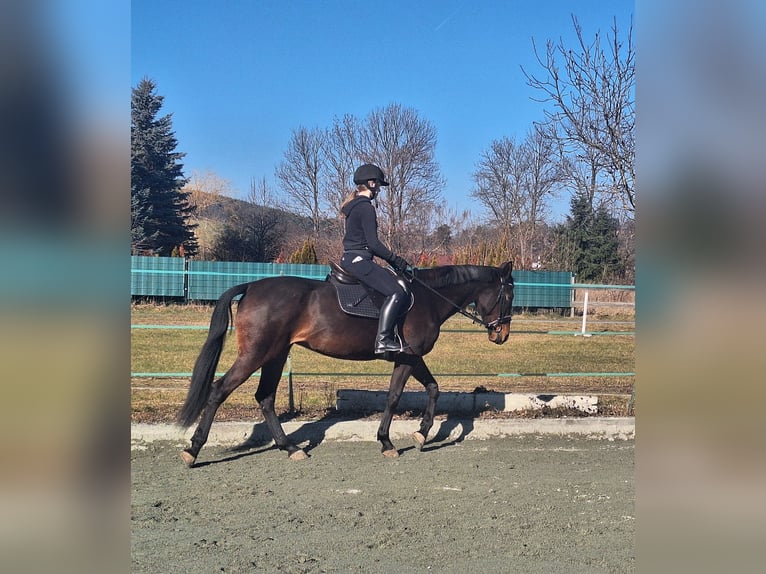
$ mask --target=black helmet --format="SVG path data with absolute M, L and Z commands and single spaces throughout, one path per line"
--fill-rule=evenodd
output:
M 358 185 L 361 184 L 365 184 L 370 180 L 377 180 L 380 186 L 389 186 L 389 183 L 385 179 L 385 174 L 379 167 L 373 164 L 364 164 L 356 169 L 353 179 L 354 183 Z

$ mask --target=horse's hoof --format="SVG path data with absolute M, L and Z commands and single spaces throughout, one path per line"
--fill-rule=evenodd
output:
M 186 465 L 187 467 L 192 468 L 196 460 L 196 457 L 195 457 L 188 452 L 186 451 L 182 451 L 180 455 L 181 458 Z
M 412 436 L 419 450 L 422 450 L 426 442 L 426 438 L 423 434 L 419 432 L 415 432 Z
M 288 455 L 289 459 L 295 461 L 305 460 L 308 459 L 308 455 L 301 449 L 300 449 L 293 452 Z
M 387 458 L 397 458 L 399 457 L 399 453 L 397 449 L 390 449 L 382 452 L 383 456 Z

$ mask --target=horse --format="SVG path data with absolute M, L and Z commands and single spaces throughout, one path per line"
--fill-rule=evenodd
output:
M 255 396 L 276 445 L 293 460 L 306 459 L 308 454 L 288 439 L 275 412 L 275 396 L 290 349 L 295 344 L 327 356 L 357 361 L 380 359 L 373 351 L 378 320 L 349 315 L 340 308 L 332 282 L 289 276 L 267 278 L 231 287 L 220 296 L 212 313 L 207 338 L 195 363 L 186 399 L 178 414 L 177 423 L 187 429 L 200 417 L 200 421 L 191 439 L 191 446 L 181 452 L 181 459 L 191 468 L 208 437 L 217 410 L 230 394 L 260 368 L 261 374 Z M 433 349 L 440 333 L 440 326 L 450 317 L 459 312 L 487 328 L 489 341 L 501 345 L 509 338 L 513 296 L 512 261 L 497 267 L 473 265 L 454 265 L 414 270 L 408 277 L 414 301 L 402 324 L 404 337 L 410 348 L 385 358 L 393 361 L 386 406 L 377 433 L 383 456 L 396 457 L 400 454 L 389 438 L 390 423 L 407 381 L 411 375 L 425 387 L 428 399 L 419 430 L 412 435 L 420 450 L 425 445 L 433 422 L 439 390 L 438 384 L 422 358 Z M 233 364 L 221 378 L 213 380 L 233 315 L 232 300 L 241 295 L 234 320 L 238 352 Z M 473 302 L 475 313 L 465 310 Z

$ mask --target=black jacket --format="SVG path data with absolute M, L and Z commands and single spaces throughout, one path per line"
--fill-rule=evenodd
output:
M 358 196 L 342 208 L 342 213 L 346 216 L 345 235 L 343 241 L 344 251 L 368 251 L 372 254 L 388 262 L 392 260 L 394 256 L 393 252 L 378 239 L 377 230 L 377 219 L 375 209 L 367 196 Z

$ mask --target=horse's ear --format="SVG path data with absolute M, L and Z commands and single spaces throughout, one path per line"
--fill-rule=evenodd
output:
M 500 268 L 502 277 L 506 279 L 510 279 L 511 277 L 512 272 L 513 268 L 513 264 L 512 261 L 508 261 Z

